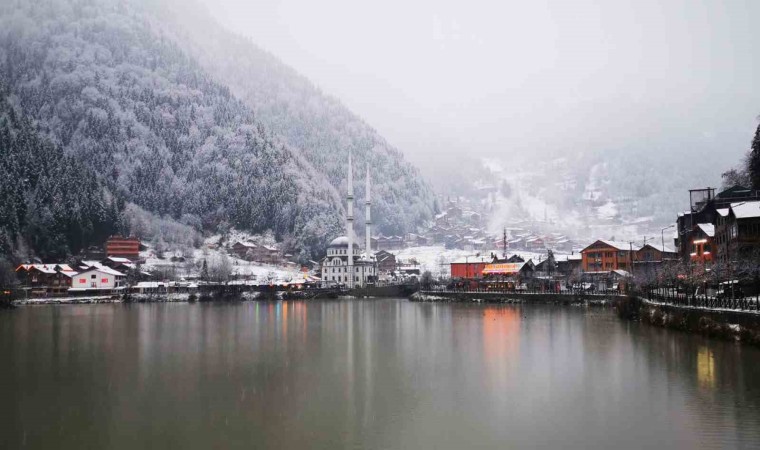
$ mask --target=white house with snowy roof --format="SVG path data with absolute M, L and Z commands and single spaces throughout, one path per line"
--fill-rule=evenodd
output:
M 127 275 L 105 266 L 96 267 L 94 266 L 77 274 L 72 277 L 70 293 L 93 291 L 109 291 L 120 290 L 124 288 L 124 282 Z

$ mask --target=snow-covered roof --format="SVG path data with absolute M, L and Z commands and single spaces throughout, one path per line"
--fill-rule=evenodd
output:
M 124 276 L 126 275 L 122 273 L 108 267 L 92 267 L 80 273 L 80 275 L 90 272 L 94 271 L 98 271 L 104 273 L 116 276 Z
M 663 246 L 663 245 L 659 243 L 656 244 L 650 243 L 647 244 L 641 248 L 642 250 L 646 247 L 650 247 L 658 251 L 663 251 L 666 253 L 676 253 L 676 251 L 671 247 L 667 245 L 667 244 Z
M 49 274 L 53 274 L 57 272 L 76 272 L 67 264 L 21 264 L 16 270 L 22 269 L 28 271 L 32 269 L 35 269 L 43 273 Z
M 584 250 L 594 245 L 598 242 L 602 243 L 607 246 L 622 251 L 627 251 L 631 250 L 631 244 L 627 242 L 622 242 L 607 240 L 598 240 L 586 247 Z M 634 246 L 632 250 L 638 250 L 638 247 Z
M 720 209 L 716 209 L 716 211 L 720 216 L 724 217 L 728 216 L 729 212 L 729 208 L 718 208 Z
M 614 273 L 623 277 L 631 277 L 631 274 L 628 272 L 627 271 L 618 269 L 619 270 L 613 270 L 612 273 Z
M 329 247 L 347 247 L 348 245 L 348 238 L 345 236 L 341 236 L 332 240 L 328 246 Z
M 760 202 L 754 201 L 756 202 L 744 202 L 731 205 L 731 208 L 736 218 L 739 219 L 755 218 L 760 217 Z
M 127 258 L 121 257 L 110 256 L 106 258 L 112 262 L 123 263 L 131 263 L 131 260 Z
M 80 268 L 84 269 L 88 269 L 92 267 L 100 268 L 105 267 L 106 267 L 98 261 L 90 260 L 83 260 L 81 266 L 80 264 Z
M 707 223 L 701 223 L 697 225 L 708 237 L 714 237 L 715 235 L 715 227 L 713 224 Z
M 555 261 L 559 262 L 564 261 L 582 261 L 582 255 L 578 254 L 574 254 L 572 255 L 559 255 L 555 256 Z

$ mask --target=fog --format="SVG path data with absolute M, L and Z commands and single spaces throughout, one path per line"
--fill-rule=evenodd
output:
M 759 37 L 750 20 L 760 16 L 760 3 L 748 1 L 563 1 L 412 1 L 358 2 L 349 0 L 298 1 L 205 0 L 219 21 L 267 49 L 358 113 L 424 170 L 432 155 L 459 160 L 462 153 L 487 156 L 625 150 L 688 150 L 688 146 L 703 145 L 723 154 L 726 167 L 734 164 L 749 145 L 758 112 L 758 92 L 752 84 L 760 75 L 754 45 Z

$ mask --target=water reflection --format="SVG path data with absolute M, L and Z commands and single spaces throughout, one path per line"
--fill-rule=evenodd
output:
M 697 374 L 700 387 L 707 389 L 711 389 L 715 388 L 716 382 L 715 362 L 712 350 L 709 348 L 701 345 L 698 350 L 697 361 Z
M 0 314 L 0 357 L 6 363 L 0 373 L 0 421 L 10 433 L 0 433 L 0 448 L 339 448 L 493 448 L 518 447 L 605 448 L 695 448 L 752 446 L 760 442 L 760 353 L 757 349 L 620 321 L 608 310 L 573 308 L 411 303 L 401 300 L 205 304 L 99 305 L 27 308 Z

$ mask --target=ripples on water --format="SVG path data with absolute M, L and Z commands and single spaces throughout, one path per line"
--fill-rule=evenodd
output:
M 760 350 L 618 320 L 610 310 L 552 306 L 505 306 L 409 303 L 403 300 L 354 301 L 188 304 L 101 305 L 28 307 L 0 313 L 0 387 L 2 391 L 0 448 L 184 448 L 715 448 L 760 446 Z

